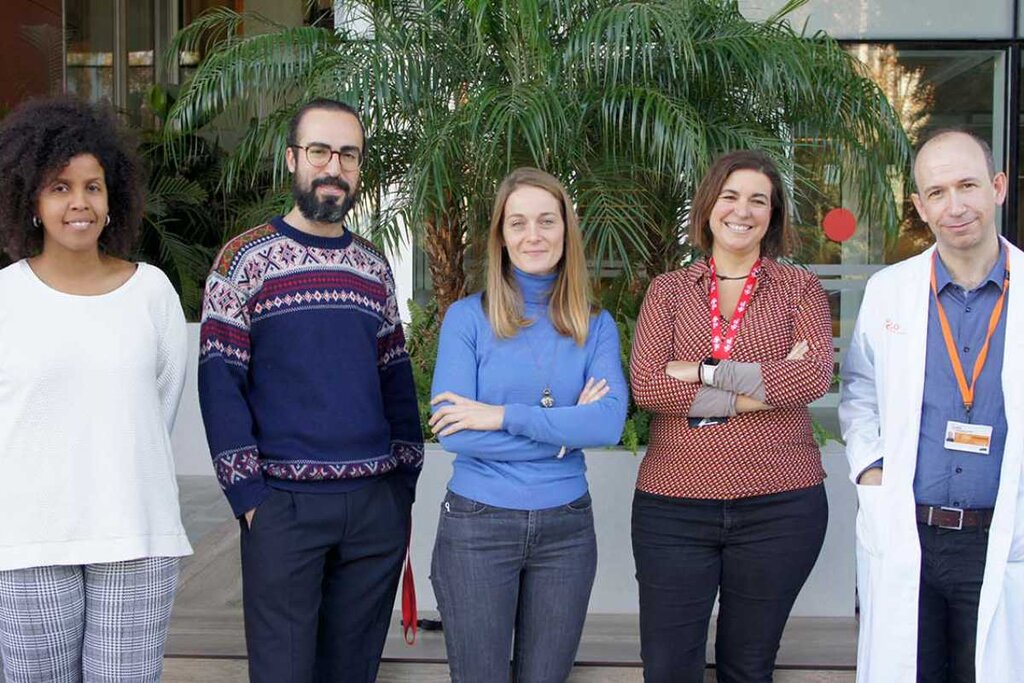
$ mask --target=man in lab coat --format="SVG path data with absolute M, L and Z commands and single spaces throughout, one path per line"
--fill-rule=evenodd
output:
M 987 683 L 1024 681 L 1024 489 L 1021 485 L 1024 439 L 1024 290 L 1010 292 L 1010 272 L 1024 273 L 1024 254 L 997 235 L 995 217 L 1006 196 L 1007 176 L 996 172 L 988 145 L 967 131 L 947 130 L 935 133 L 922 144 L 915 159 L 915 208 L 935 235 L 936 247 L 875 274 L 868 282 L 853 338 L 842 368 L 843 383 L 839 414 L 860 506 L 856 525 L 860 611 L 858 682 L 979 681 Z

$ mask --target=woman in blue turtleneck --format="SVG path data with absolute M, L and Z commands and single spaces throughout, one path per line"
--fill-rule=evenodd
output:
M 514 170 L 499 187 L 489 231 L 486 290 L 451 305 L 443 323 L 433 384 L 434 413 L 430 423 L 445 449 L 456 454 L 449 490 L 443 501 L 432 565 L 431 577 L 444 627 L 452 680 L 470 683 L 508 680 L 509 655 L 514 653 L 515 680 L 524 683 L 563 682 L 570 674 L 581 634 L 596 568 L 596 544 L 582 448 L 617 444 L 627 411 L 627 388 L 622 372 L 617 328 L 608 313 L 592 308 L 581 234 L 576 214 L 564 187 L 554 177 L 535 168 Z

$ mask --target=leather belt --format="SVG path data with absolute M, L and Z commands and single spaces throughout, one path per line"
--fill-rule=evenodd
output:
M 936 507 L 924 505 L 916 505 L 916 512 L 917 522 L 926 525 L 946 529 L 958 530 L 981 527 L 986 528 L 990 526 L 994 511 L 992 509 L 968 510 L 952 507 Z

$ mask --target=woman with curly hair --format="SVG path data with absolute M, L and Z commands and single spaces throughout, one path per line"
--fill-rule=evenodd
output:
M 7 681 L 155 681 L 160 679 L 164 644 L 178 573 L 179 558 L 192 552 L 180 520 L 170 435 L 183 385 L 187 350 L 185 321 L 175 290 L 159 269 L 123 259 L 131 254 L 143 214 L 143 172 L 132 143 L 109 108 L 61 98 L 29 101 L 0 121 L 0 246 L 15 262 L 0 271 L 0 491 L 0 652 Z

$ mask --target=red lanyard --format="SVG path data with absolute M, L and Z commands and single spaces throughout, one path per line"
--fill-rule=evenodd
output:
M 407 541 L 406 562 L 401 584 L 402 600 L 402 624 L 405 641 L 409 645 L 415 645 L 418 623 L 418 614 L 413 571 L 411 563 L 411 519 Z
M 761 269 L 761 262 L 760 258 L 753 264 L 733 313 L 731 321 L 724 334 L 721 329 L 719 297 L 716 268 L 712 257 L 709 261 L 710 275 L 710 283 L 709 287 L 712 340 L 712 357 L 721 360 L 726 360 L 730 358 L 736 338 L 754 292 Z
M 968 386 L 959 354 L 951 330 L 949 322 L 938 294 L 935 270 L 935 260 L 938 256 L 937 250 L 933 255 L 931 273 L 931 287 L 946 348 L 962 398 L 965 409 L 969 413 L 973 405 L 975 387 L 986 362 L 991 340 L 1000 321 L 1009 285 L 1010 271 L 1010 262 L 1008 250 L 1004 247 L 1006 254 L 1004 281 L 1001 294 L 994 307 L 990 318 L 984 343 L 974 364 L 971 382 Z

